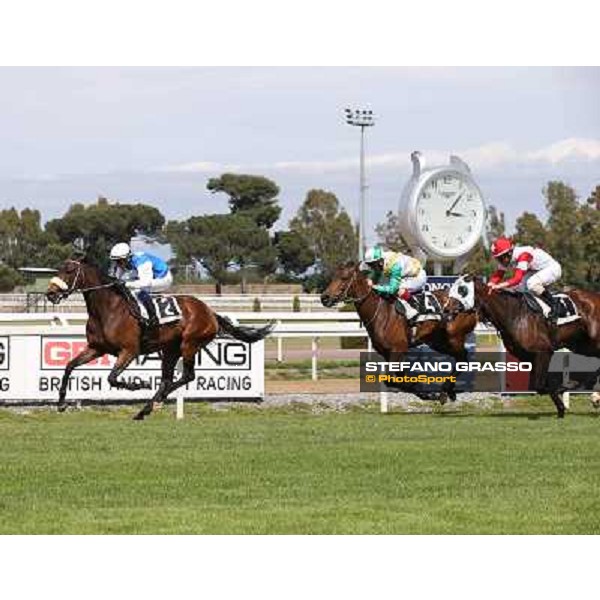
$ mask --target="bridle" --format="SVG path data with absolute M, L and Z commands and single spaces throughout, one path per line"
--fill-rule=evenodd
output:
M 62 279 L 57 276 L 53 277 L 50 281 L 50 284 L 54 284 L 59 290 L 58 293 L 61 299 L 65 299 L 76 291 L 83 293 L 99 289 L 107 288 L 115 285 L 116 282 L 111 282 L 104 284 L 82 288 L 77 287 L 80 278 L 82 278 L 83 269 L 83 265 L 80 261 L 69 259 L 65 262 L 77 265 L 77 271 L 72 281 L 70 286 Z
M 371 294 L 373 290 L 370 288 L 362 297 L 352 297 L 348 296 L 348 292 L 356 279 L 358 271 L 355 269 L 352 276 L 349 280 L 343 292 L 338 295 L 337 301 L 346 304 L 353 303 L 357 309 Z M 368 322 L 363 324 L 366 328 L 376 319 L 382 303 L 383 298 L 378 295 L 378 303 L 375 312 Z

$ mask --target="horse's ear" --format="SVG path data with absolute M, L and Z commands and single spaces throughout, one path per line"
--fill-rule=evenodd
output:
M 468 274 L 464 274 L 462 277 L 465 282 L 469 282 L 474 281 L 475 278 L 473 274 L 467 273 Z

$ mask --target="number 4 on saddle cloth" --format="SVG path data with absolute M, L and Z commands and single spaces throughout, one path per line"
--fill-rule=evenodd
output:
M 407 301 L 397 298 L 395 302 L 395 306 L 397 313 L 403 316 L 412 324 L 432 320 L 440 320 L 442 317 L 442 308 L 438 300 L 435 295 L 428 291 L 416 293 Z
M 159 324 L 160 325 L 171 323 L 180 320 L 182 315 L 180 307 L 175 296 L 156 295 L 152 295 L 151 300 L 153 303 Z M 135 296 L 138 309 L 141 315 L 144 319 L 148 319 L 148 313 L 146 308 L 140 300 Z

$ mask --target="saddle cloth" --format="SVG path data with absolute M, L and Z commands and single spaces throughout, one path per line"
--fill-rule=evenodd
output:
M 575 304 L 567 294 L 561 293 L 556 293 L 552 296 L 558 301 L 558 314 L 557 325 L 560 326 L 572 322 L 581 318 L 578 312 Z M 540 298 L 531 294 L 526 294 L 529 306 L 547 318 L 551 308 Z M 535 304 L 531 304 L 533 300 Z
M 442 316 L 442 308 L 436 297 L 430 292 L 426 291 L 413 295 L 410 302 L 397 298 L 395 306 L 398 313 L 406 317 L 409 322 L 416 323 L 432 320 L 441 320 Z
M 160 325 L 171 323 L 180 320 L 182 313 L 176 297 L 172 296 L 152 295 L 152 299 L 158 319 Z M 136 296 L 135 298 L 140 312 L 143 318 L 148 318 L 148 314 L 146 309 L 142 302 Z

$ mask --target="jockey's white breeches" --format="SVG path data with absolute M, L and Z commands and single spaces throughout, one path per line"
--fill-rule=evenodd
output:
M 544 291 L 545 287 L 559 280 L 562 274 L 562 270 L 560 265 L 557 261 L 553 261 L 544 268 L 538 271 L 529 273 L 525 276 L 518 288 L 522 291 L 527 290 L 536 295 L 541 295 Z
M 424 269 L 421 269 L 415 276 L 402 278 L 402 280 L 400 284 L 399 293 L 402 293 L 403 290 L 407 290 L 412 293 L 417 293 L 423 288 L 427 281 L 427 275 Z

